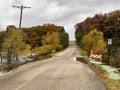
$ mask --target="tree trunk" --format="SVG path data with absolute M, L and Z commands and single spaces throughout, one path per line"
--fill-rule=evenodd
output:
M 2 57 L 2 53 L 0 52 L 1 59 L 1 63 L 3 63 Z

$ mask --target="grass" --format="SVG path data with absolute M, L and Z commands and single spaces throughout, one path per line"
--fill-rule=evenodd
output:
M 105 85 L 107 89 L 108 90 L 120 90 L 120 80 L 116 80 L 108 78 L 109 74 L 104 70 L 100 67 L 93 64 L 91 67 L 96 73 L 103 82 Z
M 9 64 L 7 64 L 0 66 L 0 71 L 7 71 L 7 72 L 15 68 L 16 68 L 22 64 L 23 63 L 18 62 L 17 63 L 11 64 L 7 65 Z
M 109 76 L 109 72 L 108 74 L 105 70 L 101 69 L 103 68 L 97 65 L 91 64 L 91 69 L 94 70 L 99 77 L 102 81 L 106 87 L 107 90 L 120 90 L 120 79 L 118 80 L 108 78 Z M 89 56 L 87 54 L 87 52 L 86 52 L 82 49 L 80 47 L 79 51 L 81 55 L 85 58 L 86 58 L 87 62 L 89 60 Z M 84 60 L 80 60 L 81 62 Z
M 88 61 L 83 57 L 77 57 L 76 60 L 86 64 L 88 64 Z
M 79 48 L 79 51 L 82 56 L 83 57 L 77 57 L 77 61 L 84 62 L 82 63 L 89 64 L 89 60 L 88 53 L 81 48 Z
M 45 60 L 52 57 L 52 56 L 53 55 L 49 54 L 44 56 L 39 56 L 35 57 L 33 61 Z
M 79 48 L 79 51 L 82 56 L 87 56 L 88 53 L 81 48 Z

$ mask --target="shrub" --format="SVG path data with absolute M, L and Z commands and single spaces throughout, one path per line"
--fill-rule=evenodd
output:
M 75 36 L 77 45 L 80 45 L 80 42 L 82 38 L 84 35 L 85 34 L 78 32 L 80 33 L 75 33 Z
M 110 60 L 110 64 L 111 66 L 115 66 L 116 64 L 116 63 L 115 59 L 111 57 Z
M 59 34 L 60 40 L 61 45 L 62 43 L 63 48 L 64 48 L 68 47 L 69 43 L 69 38 L 68 33 L 64 32 L 63 32 Z
M 36 56 L 37 55 L 46 55 L 50 54 L 52 50 L 54 50 L 53 46 L 51 45 L 45 45 L 47 46 L 43 46 L 35 49 Z
M 27 54 L 31 53 L 31 46 L 30 45 L 26 45 L 24 50 L 23 53 Z
M 61 51 L 63 48 L 63 46 L 61 45 L 57 45 L 56 47 L 56 51 Z
M 106 43 L 104 40 L 103 35 L 103 33 L 99 31 L 96 30 L 98 29 L 95 29 L 89 32 L 89 33 L 84 36 L 83 37 L 81 41 L 82 47 L 85 51 L 90 52 L 92 50 L 94 50 L 94 53 L 103 54 L 107 52 Z

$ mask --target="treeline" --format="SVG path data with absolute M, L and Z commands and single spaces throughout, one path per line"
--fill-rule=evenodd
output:
M 6 31 L 1 31 L 0 34 L 0 48 L 1 58 L 3 53 L 4 52 L 8 53 L 7 56 L 10 57 L 14 54 L 16 58 L 15 58 L 17 61 L 19 53 L 33 53 L 37 56 L 41 55 L 45 55 L 49 54 L 53 51 L 56 52 L 54 51 L 59 51 L 67 47 L 69 43 L 69 38 L 68 33 L 66 33 L 64 28 L 63 26 L 59 26 L 52 24 L 43 24 L 45 25 L 41 25 L 28 28 L 23 28 L 19 29 L 13 26 L 9 26 Z
M 91 50 L 94 50 L 94 53 L 100 53 L 105 55 L 106 54 L 107 54 L 107 45 L 108 47 L 107 42 L 107 40 L 111 38 L 112 39 L 111 52 L 111 64 L 115 64 L 114 65 L 119 63 L 120 65 L 120 59 L 119 61 L 120 55 L 120 10 L 118 10 L 108 13 L 103 14 L 99 13 L 101 14 L 96 14 L 95 16 L 86 18 L 83 22 L 77 23 L 75 26 L 76 31 L 75 32 L 76 41 L 78 45 L 79 45 L 85 50 L 90 53 Z M 107 60 L 107 55 L 106 56 L 105 60 Z

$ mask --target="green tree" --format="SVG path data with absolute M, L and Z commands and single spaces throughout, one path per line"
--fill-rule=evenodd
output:
M 77 45 L 80 45 L 80 41 L 84 35 L 82 32 L 76 32 L 75 35 Z
M 69 38 L 68 33 L 64 32 L 63 32 L 59 34 L 60 40 L 60 42 L 64 48 L 68 47 L 69 43 Z

